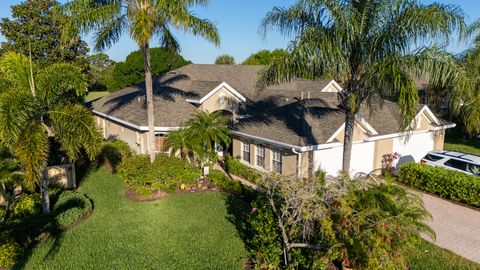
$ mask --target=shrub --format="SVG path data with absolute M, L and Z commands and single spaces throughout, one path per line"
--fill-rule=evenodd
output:
M 465 203 L 473 206 L 480 207 L 480 178 L 444 168 L 425 165 L 414 163 L 401 164 L 398 180 L 402 183 L 424 191 L 436 194 L 442 197 L 456 201 Z
M 53 211 L 54 216 L 58 226 L 63 229 L 74 223 L 89 213 L 93 208 L 92 203 L 84 194 L 71 191 L 65 189 L 59 196 L 57 201 L 54 206 Z
M 162 155 L 158 155 L 154 163 L 150 163 L 149 157 L 145 155 L 127 157 L 118 168 L 118 173 L 127 186 L 131 188 L 141 195 L 148 196 L 155 190 L 163 190 L 167 192 L 173 192 L 177 186 L 182 183 L 189 184 L 195 184 L 201 175 L 200 171 L 189 164 L 185 161 L 179 158 Z
M 251 168 L 246 165 L 241 163 L 239 160 L 235 159 L 228 155 L 226 155 L 223 163 L 222 164 L 223 168 L 229 173 L 236 175 L 254 183 L 258 183 L 261 177 L 261 173 L 252 168 Z
M 4 207 L 3 209 L 0 205 L 0 222 L 5 218 L 7 211 Z
M 3 234 L 3 235 L 0 236 L 0 268 L 4 267 L 5 268 L 12 266 L 16 263 L 17 259 L 22 255 L 23 251 L 22 247 L 11 238 Z
M 23 196 L 14 203 L 12 208 L 13 212 L 12 217 L 18 218 L 22 218 L 34 215 L 39 213 L 41 206 L 41 199 L 39 194 L 28 194 L 30 195 L 25 195 Z
M 208 175 L 208 179 L 214 184 L 221 189 L 226 192 L 235 195 L 241 195 L 243 192 L 244 187 L 240 182 L 232 180 L 222 172 L 218 170 L 212 169 L 211 171 L 210 169 L 210 174 Z
M 121 140 L 110 140 L 105 143 L 102 150 L 101 156 L 106 167 L 110 169 L 112 172 L 116 172 L 117 167 L 121 164 L 122 160 L 131 156 L 132 156 L 133 152 L 129 145 L 125 142 Z

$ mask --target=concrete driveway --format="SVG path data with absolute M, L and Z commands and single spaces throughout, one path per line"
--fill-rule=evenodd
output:
M 426 209 L 431 213 L 433 220 L 427 222 L 436 233 L 436 241 L 432 241 L 436 245 L 456 253 L 474 262 L 480 263 L 480 209 L 476 210 L 455 204 L 443 199 L 423 193 L 418 194 L 424 201 Z

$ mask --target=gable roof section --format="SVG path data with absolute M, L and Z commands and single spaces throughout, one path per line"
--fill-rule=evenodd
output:
M 201 104 L 209 98 L 219 91 L 224 88 L 225 89 L 241 101 L 244 102 L 246 101 L 246 98 L 232 87 L 227 83 L 223 82 L 217 86 L 200 99 L 186 99 L 187 102 L 195 103 L 197 104 Z
M 326 91 L 328 88 L 332 87 L 337 91 L 333 91 L 336 93 L 342 91 L 342 87 L 334 80 L 332 80 L 320 91 L 323 92 L 332 92 L 330 91 Z

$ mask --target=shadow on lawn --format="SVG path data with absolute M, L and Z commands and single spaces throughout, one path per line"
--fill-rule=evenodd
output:
M 249 220 L 251 216 L 251 206 L 249 202 L 249 198 L 242 198 L 237 196 L 229 195 L 225 199 L 227 211 L 227 215 L 226 217 L 228 221 L 235 225 L 238 234 L 244 243 L 248 251 L 252 250 L 251 239 L 253 237 L 253 233 L 250 226 Z

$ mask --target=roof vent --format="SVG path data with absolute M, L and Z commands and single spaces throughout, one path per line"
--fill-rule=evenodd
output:
M 305 92 L 301 91 L 301 100 L 305 99 L 304 98 L 304 93 Z
M 311 92 L 309 91 L 308 90 L 307 98 L 310 99 L 311 98 L 311 94 L 310 96 Z

